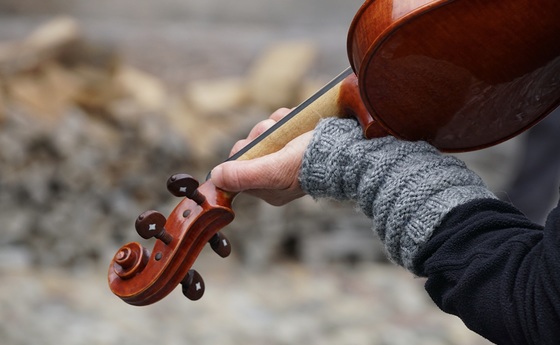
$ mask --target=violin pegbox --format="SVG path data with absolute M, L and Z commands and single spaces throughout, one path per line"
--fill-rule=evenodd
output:
M 167 188 L 170 193 L 178 197 L 186 197 L 195 201 L 198 205 L 202 205 L 206 200 L 205 196 L 201 194 L 198 190 L 199 185 L 198 181 L 188 174 L 175 174 L 170 177 L 167 182 Z M 209 241 L 211 247 L 217 254 L 223 258 L 229 256 L 231 252 L 231 248 L 229 240 L 224 235 L 217 231 Z
M 218 255 L 225 258 L 231 254 L 231 244 L 219 230 L 231 222 L 234 217 L 231 204 L 236 194 L 226 192 L 214 186 L 210 180 L 200 185 L 197 180 L 187 174 L 177 174 L 170 177 L 167 182 L 167 189 L 175 196 L 184 198 L 175 208 L 167 219 L 163 214 L 152 210 L 144 212 L 136 219 L 135 226 L 137 233 L 144 239 L 155 238 L 154 248 L 150 251 L 137 242 L 128 243 L 118 250 L 110 264 L 108 277 L 110 287 L 113 293 L 128 303 L 134 305 L 147 305 L 160 300 L 172 291 L 178 284 L 182 285 L 183 295 L 192 300 L 199 300 L 204 293 L 205 285 L 201 275 L 191 267 L 207 242 Z

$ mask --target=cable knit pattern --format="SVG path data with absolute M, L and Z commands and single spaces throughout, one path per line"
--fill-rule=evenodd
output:
M 400 265 L 417 274 L 413 269 L 413 261 L 420 248 L 424 245 L 443 218 L 451 209 L 470 200 L 495 197 L 486 187 L 480 177 L 466 167 L 464 163 L 455 157 L 442 155 L 432 146 L 424 142 L 408 142 L 389 137 L 370 140 L 364 140 L 360 127 L 355 120 L 330 118 L 322 121 L 316 128 L 314 136 L 305 154 L 299 178 L 303 190 L 314 198 L 326 197 L 338 200 L 354 200 L 366 215 L 373 220 L 373 227 L 384 244 L 390 259 Z

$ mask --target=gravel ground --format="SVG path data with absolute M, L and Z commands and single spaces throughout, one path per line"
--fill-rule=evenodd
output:
M 270 344 L 348 345 L 367 344 L 400 345 L 442 345 L 446 344 L 483 345 L 489 343 L 467 329 L 458 319 L 437 311 L 422 289 L 422 281 L 399 269 L 385 265 L 366 264 L 350 269 L 346 267 L 331 267 L 313 271 L 296 264 L 279 264 L 264 272 L 258 273 L 246 271 L 232 260 L 218 262 L 210 257 L 203 257 L 204 269 L 197 267 L 205 277 L 207 289 L 201 300 L 194 302 L 185 299 L 178 289 L 158 303 L 145 307 L 132 307 L 122 302 L 108 291 L 104 269 L 70 273 L 55 269 L 50 270 L 2 269 L 0 275 L 3 281 L 0 300 L 0 337 L 2 344 L 13 345 L 57 344 L 62 345 L 119 344 L 192 344 L 249 345 Z

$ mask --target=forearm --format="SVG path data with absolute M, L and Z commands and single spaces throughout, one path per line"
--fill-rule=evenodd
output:
M 442 310 L 459 316 L 469 328 L 499 344 L 555 344 L 560 336 L 560 300 L 559 296 L 560 264 L 558 257 L 560 245 L 560 210 L 556 209 L 551 215 L 544 230 L 531 222 L 512 206 L 496 199 L 479 177 L 457 159 L 440 155 L 435 149 L 424 143 L 403 142 L 390 137 L 364 141 L 359 127 L 352 120 L 327 120 L 319 125 L 304 158 L 300 175 L 300 182 L 304 191 L 313 196 L 356 201 L 364 213 L 373 219 L 373 227 L 383 242 L 391 259 L 418 275 L 428 277 L 426 289 L 432 298 Z
M 300 175 L 300 184 L 305 192 L 316 198 L 325 197 L 340 200 L 354 200 L 365 214 L 373 220 L 373 226 L 386 248 L 390 259 L 414 272 L 413 261 L 419 250 L 428 240 L 445 215 L 454 207 L 474 199 L 485 198 L 495 198 L 493 194 L 487 189 L 481 179 L 456 158 L 439 154 L 436 149 L 423 142 L 407 142 L 388 137 L 364 141 L 360 128 L 354 120 L 329 119 L 321 122 L 315 130 L 315 134 L 305 154 Z
M 497 200 L 484 199 L 470 202 L 455 208 L 445 218 L 416 258 L 417 270 L 427 277 L 426 290 L 442 310 L 459 316 L 469 328 L 498 344 L 557 344 L 560 337 L 560 262 L 558 258 L 560 239 L 560 210 L 556 209 L 550 216 L 545 229 L 531 222 L 511 205 Z

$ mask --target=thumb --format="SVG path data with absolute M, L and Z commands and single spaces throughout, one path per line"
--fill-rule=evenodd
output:
M 298 184 L 298 176 L 304 151 L 311 137 L 311 133 L 307 133 L 295 139 L 279 151 L 265 156 L 249 160 L 235 161 L 224 162 L 213 169 L 211 173 L 211 177 L 214 184 L 218 187 L 228 191 L 237 192 L 248 190 L 270 189 L 275 190 L 281 190 L 293 188 Z
M 228 161 L 221 164 L 214 168 L 211 173 L 211 178 L 214 184 L 218 187 L 228 191 L 237 192 L 254 189 L 281 189 L 285 188 L 283 181 L 279 181 L 275 175 L 279 175 L 278 172 L 274 172 L 273 166 L 278 165 L 278 161 L 273 157 L 278 154 L 273 154 L 251 160 L 235 161 Z

